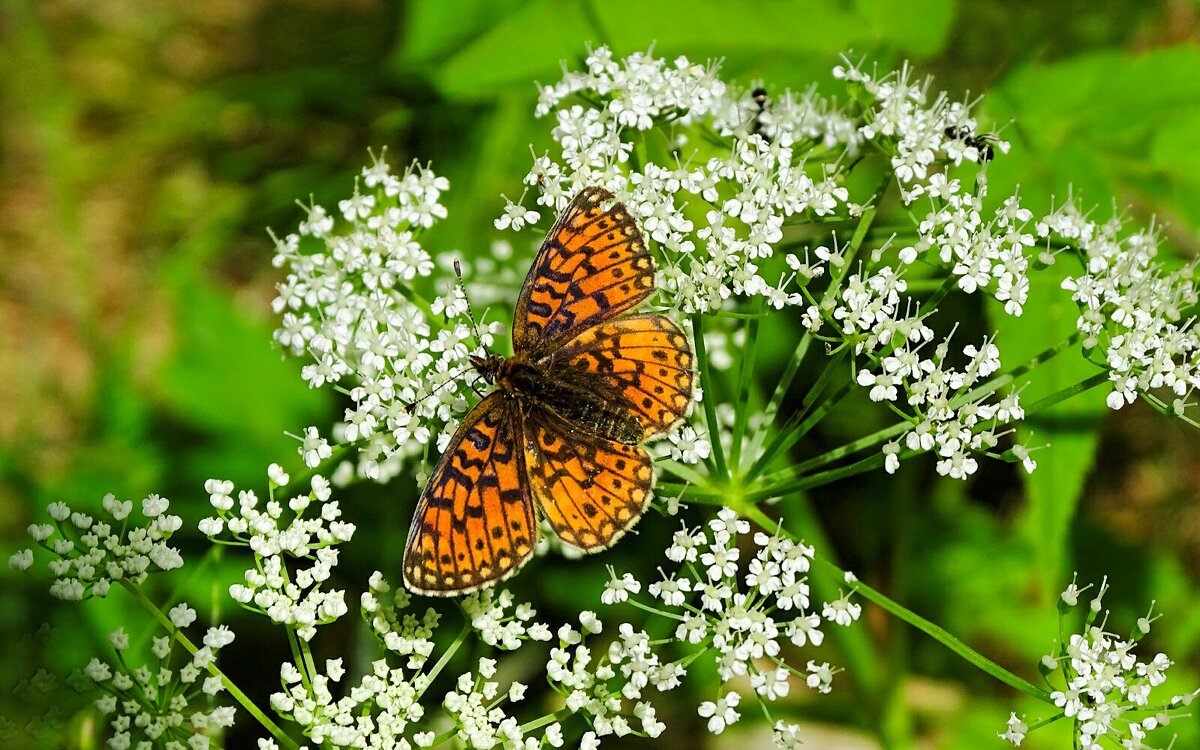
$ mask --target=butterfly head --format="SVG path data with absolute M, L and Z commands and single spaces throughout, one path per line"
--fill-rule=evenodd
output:
M 470 356 L 470 363 L 488 385 L 494 385 L 500 376 L 505 366 L 506 358 L 493 354 L 488 354 L 484 356 L 474 355 Z

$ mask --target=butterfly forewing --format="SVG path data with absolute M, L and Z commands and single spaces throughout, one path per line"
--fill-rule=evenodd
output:
M 521 413 L 517 404 L 498 391 L 486 397 L 470 411 L 448 445 L 418 504 L 405 552 L 403 577 L 411 590 L 434 594 L 461 594 L 511 575 L 530 557 L 536 540 L 536 525 L 523 465 Z
M 639 442 L 663 433 L 685 416 L 691 402 L 694 380 L 692 351 L 687 338 L 675 323 L 660 315 L 626 316 L 591 328 L 546 356 L 545 363 L 547 371 L 585 391 L 589 389 L 588 380 L 595 380 L 594 390 L 610 394 L 613 401 L 608 408 L 634 417 L 641 429 L 633 442 Z
M 650 500 L 653 483 L 652 461 L 644 448 L 609 440 L 581 431 L 551 412 L 533 408 L 526 416 L 527 441 L 524 449 L 530 492 L 547 522 L 562 541 L 588 552 L 596 551 L 609 547 L 641 516 Z
M 514 352 L 535 358 L 552 350 L 576 333 L 632 308 L 651 294 L 654 288 L 654 264 L 634 219 L 621 204 L 603 207 L 614 198 L 611 193 L 599 187 L 587 187 L 578 194 L 548 235 L 535 260 L 518 299 L 513 326 Z

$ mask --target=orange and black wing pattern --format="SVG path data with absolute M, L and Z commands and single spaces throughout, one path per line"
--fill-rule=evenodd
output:
M 536 542 L 537 527 L 524 468 L 522 417 L 518 406 L 502 393 L 494 391 L 470 411 L 449 444 L 420 499 L 406 545 L 403 575 L 408 588 L 419 593 L 438 595 L 460 595 L 513 575 L 531 556 Z
M 587 187 L 579 192 L 547 236 L 526 279 L 515 310 L 513 329 L 513 345 L 515 353 L 536 359 L 558 347 L 575 333 L 609 319 L 636 306 L 653 292 L 655 280 L 654 263 L 636 222 L 622 203 L 604 207 L 614 196 L 602 187 Z
M 652 461 L 645 449 L 582 432 L 550 411 L 533 409 L 526 416 L 525 464 L 528 470 L 529 489 L 544 518 L 562 541 L 586 552 L 595 552 L 609 547 L 635 523 L 649 504 L 653 483 Z
M 664 433 L 684 417 L 691 403 L 694 385 L 693 354 L 688 338 L 674 322 L 662 315 L 650 314 L 627 316 L 589 328 L 546 357 L 543 364 L 556 379 L 574 384 L 576 388 L 588 389 L 589 380 L 596 384 L 590 388 L 615 400 L 607 407 L 632 416 L 640 428 L 636 443 Z

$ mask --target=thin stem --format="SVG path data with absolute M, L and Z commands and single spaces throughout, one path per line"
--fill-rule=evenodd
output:
M 756 490 L 745 494 L 747 500 L 755 502 L 775 498 L 779 498 L 819 486 L 825 485 L 845 478 L 877 469 L 883 465 L 886 457 L 883 453 L 876 453 L 851 464 L 822 472 L 800 477 L 794 480 Z
M 877 189 L 870 208 L 864 211 L 848 246 L 841 267 L 831 269 L 830 281 L 819 306 L 823 307 L 835 298 L 842 281 L 852 265 L 852 260 L 863 243 L 876 216 L 878 204 L 890 183 L 890 178 L 883 181 Z M 812 332 L 805 329 L 764 411 L 765 421 L 771 421 L 776 415 L 786 393 L 789 389 L 811 345 L 813 338 Z
M 918 311 L 918 316 L 932 312 L 936 306 L 949 292 L 955 288 L 957 281 L 957 276 L 949 275 L 945 279 L 930 296 L 919 305 Z
M 761 319 L 755 317 L 748 322 L 745 345 L 743 349 L 742 366 L 738 379 L 737 403 L 735 405 L 735 419 L 731 445 L 730 466 L 735 473 L 739 471 L 744 436 L 749 414 L 749 397 L 754 370 Z M 761 312 L 765 304 L 760 301 L 755 308 Z
M 1105 383 L 1109 382 L 1109 374 L 1108 370 L 1103 370 L 1073 385 L 1062 389 L 1042 398 L 1025 408 L 1025 412 L 1027 416 L 1044 410 L 1073 397 Z
M 871 587 L 858 580 L 847 581 L 859 595 L 939 642 L 974 666 L 1013 688 L 1045 702 L 1051 702 L 1048 693 L 1019 676 L 1002 667 L 973 649 L 941 627 L 920 616 Z M 756 506 L 749 505 L 743 508 L 743 513 L 767 531 L 776 531 L 796 541 L 799 541 L 778 522 L 773 520 Z M 814 559 L 818 565 L 846 580 L 846 573 L 823 557 L 818 557 Z
M 692 315 L 693 326 L 693 335 L 700 375 L 706 424 L 709 432 L 712 451 L 714 473 L 724 481 L 729 475 L 720 436 L 720 429 L 716 413 L 716 396 L 713 386 L 711 370 L 704 340 L 703 316 L 696 314 Z
M 772 442 L 762 451 L 743 478 L 747 484 L 757 478 L 778 454 L 789 449 L 803 437 L 846 397 L 853 387 L 853 381 L 846 381 L 838 391 L 822 402 L 820 406 L 806 415 L 802 409 L 791 422 L 783 427 Z M 814 387 L 814 391 L 824 388 L 829 376 L 836 370 L 840 359 L 830 363 Z
M 299 745 L 293 740 L 276 724 L 225 675 L 214 661 L 206 667 L 209 673 L 220 678 L 223 686 L 235 700 L 263 726 L 282 747 L 291 750 L 298 750 Z M 193 656 L 198 652 L 198 648 L 184 635 L 156 605 L 145 596 L 137 586 L 127 581 L 121 581 L 121 585 L 145 609 Z
M 426 685 L 432 685 L 434 679 L 445 667 L 453 656 L 465 641 L 471 629 L 471 623 L 468 618 L 454 640 L 427 674 Z M 417 696 L 419 701 L 421 696 Z

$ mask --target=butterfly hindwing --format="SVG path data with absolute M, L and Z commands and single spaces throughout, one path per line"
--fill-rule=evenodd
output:
M 513 329 L 514 352 L 536 357 L 553 349 L 575 333 L 632 308 L 654 292 L 654 264 L 636 222 L 622 204 L 603 207 L 614 198 L 611 193 L 599 187 L 588 187 L 580 191 L 547 236 L 526 279 L 515 310 Z
M 594 552 L 609 547 L 633 525 L 644 512 L 650 500 L 653 483 L 652 460 L 644 448 L 605 439 L 579 430 L 553 413 L 535 408 L 526 414 L 527 439 L 525 453 L 530 493 L 548 523 L 561 540 L 586 552 Z
M 536 524 L 524 468 L 521 416 L 518 407 L 501 392 L 494 392 L 477 404 L 464 419 L 427 484 L 417 506 L 404 557 L 404 578 L 409 588 L 420 593 L 446 595 L 466 593 L 511 575 L 531 556 L 536 540 Z

